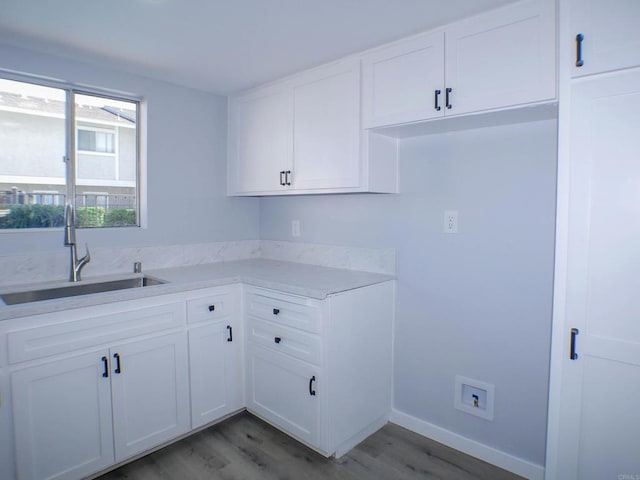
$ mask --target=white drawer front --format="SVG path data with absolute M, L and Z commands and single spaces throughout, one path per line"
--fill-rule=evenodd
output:
M 322 355 L 321 340 L 319 336 L 302 332 L 282 325 L 263 321 L 249 317 L 247 323 L 247 340 L 264 346 L 268 348 L 317 365 L 321 364 Z
M 104 315 L 99 315 L 100 306 L 87 312 L 87 316 L 78 320 L 17 331 L 8 333 L 8 343 L 9 363 L 16 363 L 99 345 L 181 326 L 185 324 L 185 311 L 183 301 L 164 305 L 143 308 Z
M 250 290 L 247 294 L 246 305 L 248 315 L 313 333 L 321 333 L 321 311 L 319 303 L 312 300 L 287 295 Z
M 220 292 L 215 292 L 205 296 L 187 301 L 187 320 L 189 324 L 205 321 L 212 321 L 221 320 L 231 315 L 238 308 L 234 305 L 235 301 L 235 296 L 232 291 L 222 291 Z

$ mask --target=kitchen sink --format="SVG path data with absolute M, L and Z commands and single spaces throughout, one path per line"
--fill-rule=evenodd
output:
M 166 281 L 156 278 L 148 276 L 137 277 L 92 283 L 74 283 L 66 285 L 32 290 L 28 290 L 1 294 L 0 297 L 6 305 L 13 305 L 55 299 L 106 292 L 164 284 Z

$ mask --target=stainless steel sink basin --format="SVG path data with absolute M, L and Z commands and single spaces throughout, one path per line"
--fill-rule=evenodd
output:
M 122 279 L 93 283 L 85 283 L 71 284 L 60 286 L 8 293 L 0 295 L 5 304 L 11 305 L 41 301 L 90 294 L 106 292 L 164 284 L 166 281 L 156 278 L 148 276 Z

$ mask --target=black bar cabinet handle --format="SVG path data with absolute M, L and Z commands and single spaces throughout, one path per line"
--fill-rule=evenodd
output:
M 316 379 L 315 376 L 312 376 L 309 381 L 309 393 L 311 396 L 315 396 L 316 394 L 315 388 L 314 390 L 313 388 L 313 383 L 314 383 Z
M 280 176 L 280 185 L 283 186 L 285 185 L 285 183 L 283 179 L 284 174 L 285 176 L 285 171 L 281 171 L 279 172 Z
M 209 312 L 211 312 L 215 311 L 215 305 L 213 304 L 214 305 L 209 305 L 208 308 Z
M 282 340 L 281 337 L 274 337 L 274 342 L 277 344 L 279 344 L 281 341 Z
M 575 63 L 576 67 L 581 67 L 585 64 L 584 63 L 582 56 L 582 43 L 584 39 L 584 35 L 580 33 L 576 35 L 576 61 Z
M 289 186 L 291 185 L 291 181 L 290 177 L 291 175 L 291 171 L 289 170 L 285 172 L 285 183 L 288 187 Z
M 445 93 L 445 105 L 447 109 L 451 109 L 452 107 L 452 105 L 450 101 L 450 95 L 452 92 L 452 88 L 447 87 Z
M 120 374 L 121 373 L 121 369 L 120 354 L 115 352 L 114 357 L 116 361 L 116 367 L 115 372 L 116 374 Z
M 274 315 L 278 315 L 280 311 L 278 308 L 273 308 L 273 313 Z
M 441 107 L 439 104 L 439 95 L 441 94 L 441 90 L 437 89 L 435 90 L 434 99 L 434 109 L 437 111 L 441 111 Z
M 232 332 L 232 327 L 229 325 L 226 326 L 226 327 L 228 331 L 228 335 L 227 342 L 231 342 L 233 341 Z
M 572 328 L 571 331 L 571 336 L 570 355 L 570 359 L 572 360 L 576 360 L 578 359 L 578 355 L 576 352 L 576 337 L 579 333 L 579 330 L 576 328 Z
M 103 356 L 101 360 L 102 360 L 104 369 L 103 372 L 102 377 L 107 378 L 109 377 L 109 371 L 108 362 L 108 358 L 105 356 Z

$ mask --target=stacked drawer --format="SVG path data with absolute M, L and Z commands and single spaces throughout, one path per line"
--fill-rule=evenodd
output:
M 255 288 L 247 288 L 245 304 L 246 312 L 247 364 L 247 408 L 254 413 L 313 447 L 322 451 L 321 438 L 321 409 L 322 387 L 321 383 L 323 359 L 322 338 L 322 302 L 316 300 Z
M 249 291 L 247 295 L 247 316 L 248 340 L 253 343 L 316 365 L 321 366 L 321 312 L 318 305 L 314 305 L 312 300 L 304 298 L 285 295 L 273 292 L 259 291 Z

